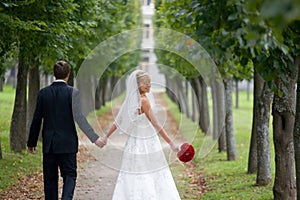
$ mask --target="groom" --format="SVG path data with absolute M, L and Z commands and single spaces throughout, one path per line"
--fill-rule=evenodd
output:
M 43 164 L 44 186 L 45 200 L 54 200 L 58 199 L 58 167 L 63 179 L 63 186 L 62 199 L 65 200 L 73 198 L 77 174 L 77 160 L 76 156 L 78 151 L 78 139 L 74 119 L 78 124 L 81 130 L 86 134 L 90 141 L 101 147 L 105 145 L 99 136 L 93 130 L 82 113 L 80 104 L 79 91 L 67 84 L 70 73 L 70 67 L 68 63 L 64 61 L 58 61 L 53 68 L 54 75 L 56 79 L 51 85 L 40 90 L 38 94 L 36 107 L 31 126 L 27 145 L 29 153 L 35 153 L 35 149 L 37 145 L 38 138 L 41 126 L 43 124 L 42 136 L 43 148 Z

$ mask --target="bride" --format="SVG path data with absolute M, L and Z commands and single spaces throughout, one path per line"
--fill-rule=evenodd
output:
M 158 135 L 159 135 L 168 143 L 173 151 L 178 151 L 178 146 L 176 146 L 159 122 L 154 114 L 153 108 L 155 104 L 153 96 L 149 95 L 151 85 L 149 74 L 141 70 L 135 70 L 130 75 L 126 83 L 127 90 L 126 97 L 116 118 L 114 123 L 106 134 L 102 139 L 103 144 L 106 144 L 107 140 L 116 129 L 118 129 L 129 136 L 124 149 L 121 167 L 113 194 L 113 200 L 178 200 L 180 197 L 166 159 Z

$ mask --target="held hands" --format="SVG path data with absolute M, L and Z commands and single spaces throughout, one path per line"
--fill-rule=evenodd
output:
M 105 136 L 103 137 L 99 137 L 95 142 L 96 145 L 101 148 L 105 146 L 107 142 L 107 137 Z

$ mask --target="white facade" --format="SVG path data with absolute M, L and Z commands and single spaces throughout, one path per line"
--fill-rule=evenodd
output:
M 143 16 L 144 32 L 143 37 L 142 44 L 141 46 L 143 51 L 142 55 L 142 59 L 140 63 L 143 69 L 149 73 L 151 77 L 152 87 L 152 91 L 164 91 L 165 89 L 165 79 L 164 75 L 159 72 L 157 65 L 157 60 L 156 56 L 154 52 L 154 41 L 153 24 L 154 6 L 153 1 L 143 0 L 142 1 L 142 8 Z

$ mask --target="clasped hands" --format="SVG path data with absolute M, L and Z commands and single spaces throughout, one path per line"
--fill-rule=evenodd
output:
M 104 137 L 99 137 L 95 142 L 96 145 L 101 148 L 105 146 L 107 142 L 107 138 L 108 139 L 105 135 Z

